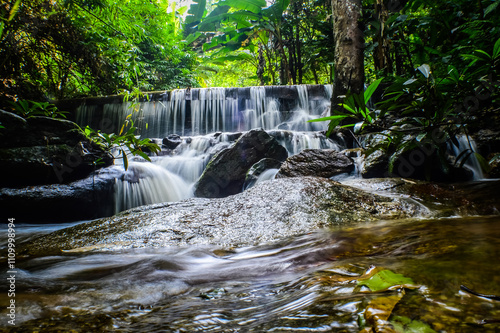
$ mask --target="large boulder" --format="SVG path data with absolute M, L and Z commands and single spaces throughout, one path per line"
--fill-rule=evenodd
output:
M 209 199 L 201 198 L 193 198 L 173 203 L 166 203 L 135 208 L 109 218 L 100 219 L 45 235 L 24 244 L 16 245 L 18 255 L 36 255 L 59 254 L 63 249 L 72 252 L 134 248 L 197 245 L 214 245 L 230 248 L 236 246 L 246 246 L 269 243 L 292 236 L 311 232 L 325 227 L 386 219 L 395 219 L 429 215 L 428 210 L 420 204 L 403 199 L 381 196 L 353 188 L 328 179 L 315 177 L 277 179 L 260 183 L 242 193 L 224 198 Z
M 211 198 L 224 197 L 242 192 L 246 174 L 253 164 L 264 158 L 272 158 L 281 161 L 285 160 L 288 154 L 285 148 L 278 143 L 276 139 L 271 136 L 261 129 L 256 129 L 247 132 L 243 135 L 231 146 L 219 152 L 211 159 L 199 180 L 195 185 L 195 196 L 200 197 Z
M 291 177 L 316 176 L 319 177 L 329 178 L 342 173 L 349 173 L 354 170 L 355 167 L 352 159 L 344 154 L 335 150 L 327 149 L 306 149 L 301 152 L 288 158 L 283 164 L 277 173 L 276 178 Z
M 32 185 L 67 183 L 87 177 L 90 173 L 102 167 L 112 165 L 113 157 L 100 147 L 86 138 L 75 123 L 65 120 L 42 117 L 33 117 L 25 120 L 11 113 L 0 110 L 0 121 L 5 128 L 0 130 L 1 137 L 0 144 L 0 187 L 22 187 Z
M 114 193 L 115 179 L 123 175 L 125 169 L 113 166 L 108 168 L 100 169 L 90 177 L 67 184 L 56 184 L 33 186 L 22 188 L 0 188 L 0 216 L 5 220 L 10 217 L 15 217 L 18 223 L 29 223 L 62 222 L 92 219 L 109 216 L 115 213 Z

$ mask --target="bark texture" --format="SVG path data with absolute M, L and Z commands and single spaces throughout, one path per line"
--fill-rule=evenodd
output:
M 364 76 L 363 55 L 364 43 L 363 30 L 359 27 L 361 16 L 361 0 L 332 0 L 332 4 L 334 23 L 335 55 L 335 62 L 334 83 L 332 101 L 332 111 L 339 108 L 338 104 L 341 102 L 339 97 L 344 95 L 349 91 L 356 93 L 362 92 L 364 87 Z

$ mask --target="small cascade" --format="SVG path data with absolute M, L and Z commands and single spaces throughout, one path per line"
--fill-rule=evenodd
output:
M 343 149 L 338 144 L 333 141 L 329 139 L 321 132 L 302 132 L 288 131 L 275 130 L 267 132 L 272 136 L 283 146 L 287 149 L 289 156 L 295 155 L 305 149 L 333 149 L 339 151 Z
M 216 136 L 212 135 L 193 137 L 184 137 L 182 143 L 169 155 L 152 158 L 152 163 L 140 162 L 130 162 L 128 169 L 122 178 L 115 181 L 115 213 L 142 205 L 166 202 L 173 202 L 192 197 L 192 187 L 200 176 L 213 155 L 230 144 L 230 140 L 235 137 L 229 134 Z
M 279 125 L 282 121 L 282 116 L 280 109 L 279 100 L 266 96 L 266 91 L 265 87 L 259 86 L 259 87 L 250 87 L 250 99 L 247 104 L 246 108 L 243 112 L 244 115 L 243 122 L 238 126 L 239 130 L 246 131 L 255 128 L 272 129 Z
M 131 162 L 128 169 L 122 179 L 117 179 L 115 183 L 115 211 L 118 212 L 131 208 L 147 204 L 166 202 L 178 201 L 192 196 L 190 186 L 180 177 L 159 166 L 152 163 Z
M 275 178 L 276 175 L 279 170 L 280 169 L 270 169 L 266 170 L 260 174 L 256 181 L 254 185 L 255 185 L 264 181 L 270 180 Z
M 460 158 L 459 162 L 461 162 L 463 158 L 467 158 L 464 164 L 464 167 L 472 171 L 473 175 L 473 180 L 479 180 L 484 179 L 484 174 L 480 164 L 474 152 L 477 152 L 477 148 L 476 144 L 472 138 L 466 135 L 462 135 L 457 137 L 458 147 L 452 144 L 449 144 L 450 151 L 455 158 L 461 157 Z

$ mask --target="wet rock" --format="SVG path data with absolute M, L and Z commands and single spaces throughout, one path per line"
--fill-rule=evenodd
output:
M 361 157 L 364 153 L 364 149 L 362 148 L 352 148 L 348 149 L 345 149 L 341 151 L 341 153 L 349 157 L 354 158 Z
M 265 158 L 254 164 L 249 170 L 246 175 L 243 188 L 247 189 L 254 185 L 258 179 L 259 176 L 265 171 L 271 169 L 279 169 L 283 162 L 275 159 L 269 158 Z
M 182 143 L 182 139 L 179 135 L 175 134 L 171 134 L 164 138 L 163 137 L 162 144 L 168 149 L 174 149 L 179 145 Z
M 492 157 L 487 160 L 489 160 L 494 159 L 489 163 L 490 169 L 488 172 L 488 178 L 500 178 L 500 158 L 495 158 L 495 156 L 500 156 L 500 153 L 489 155 Z
M 57 222 L 75 221 L 110 216 L 114 213 L 114 189 L 115 179 L 121 176 L 124 172 L 123 168 L 115 167 L 100 169 L 93 175 L 85 179 L 67 184 L 57 184 L 34 186 L 19 189 L 5 188 L 0 189 L 0 201 L 2 218 L 15 217 L 18 222 L 30 223 Z
M 442 216 L 446 217 L 453 216 L 486 215 L 500 215 L 500 181 L 469 182 L 449 184 L 450 183 L 436 183 L 419 180 L 396 178 L 353 179 L 343 183 L 366 191 L 390 195 L 404 196 L 421 203 L 430 208 L 436 216 Z
M 315 177 L 277 179 L 267 182 L 262 182 L 242 193 L 224 198 L 209 199 L 201 198 L 193 198 L 174 203 L 168 203 L 139 207 L 109 218 L 105 218 L 79 225 L 52 233 L 20 245 L 17 249 L 19 255 L 26 254 L 33 255 L 58 254 L 62 250 L 70 250 L 74 252 L 144 247 L 156 247 L 210 244 L 226 248 L 269 243 L 295 235 L 311 232 L 324 227 L 385 219 L 394 219 L 427 215 L 427 209 L 419 204 L 401 199 L 381 196 L 353 188 L 328 179 Z
M 0 143 L 0 187 L 20 187 L 45 184 L 66 183 L 87 177 L 90 173 L 102 167 L 112 165 L 113 157 L 97 145 L 86 139 L 75 123 L 69 121 L 44 117 L 33 117 L 26 120 L 5 111 L 0 111 L 0 120 L 5 128 L 2 132 L 2 139 Z M 95 164 L 95 160 L 100 162 Z
M 361 174 L 363 178 L 378 178 L 383 177 L 388 174 L 388 168 L 389 158 L 388 154 L 384 151 L 380 149 L 373 151 L 370 155 L 365 156 L 361 169 Z
M 263 158 L 271 158 L 283 161 L 288 155 L 286 149 L 282 146 L 271 136 L 261 129 L 249 131 L 243 135 L 231 146 L 219 152 L 212 158 L 195 186 L 195 196 L 199 197 L 212 198 L 223 197 L 241 192 L 242 190 L 246 175 L 251 166 Z
M 275 178 L 291 177 L 314 176 L 328 178 L 343 173 L 349 173 L 354 170 L 354 163 L 352 159 L 344 154 L 335 150 L 327 149 L 306 149 L 301 152 L 288 158 L 281 167 Z
M 416 135 L 406 135 L 399 144 L 400 147 L 408 144 L 416 146 L 406 151 L 386 152 L 381 149 L 376 150 L 365 157 L 364 164 L 361 169 L 361 173 L 364 178 L 397 177 L 410 178 L 418 180 L 430 180 L 440 182 L 451 182 L 472 180 L 474 175 L 472 171 L 466 168 L 460 168 L 456 166 L 453 156 L 446 154 L 448 156 L 442 156 L 441 152 L 447 150 L 446 143 L 442 144 L 438 150 L 435 145 L 424 140 L 420 141 L 416 141 Z M 382 144 L 387 136 L 380 134 L 369 134 L 364 137 L 364 145 L 369 148 L 378 146 Z M 393 162 L 392 172 L 389 172 L 389 161 Z M 404 125 L 396 129 L 404 130 L 406 127 Z M 383 134 L 390 135 L 386 130 Z

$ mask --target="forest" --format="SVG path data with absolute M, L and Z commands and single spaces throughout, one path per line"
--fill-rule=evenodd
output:
M 0 330 L 7 332 L 402 332 L 494 332 L 500 328 L 500 93 L 500 0 L 3 0 L 0 4 L 0 215 L 0 260 L 6 264 L 0 289 Z
M 313 121 L 329 121 L 329 136 L 337 127 L 354 127 L 356 134 L 386 131 L 385 139 L 372 145 L 371 150 L 384 150 L 390 155 L 389 172 L 401 154 L 428 143 L 437 153 L 426 159 L 427 166 L 436 162 L 447 169 L 444 144 L 467 130 L 498 123 L 498 83 L 500 67 L 500 20 L 498 0 L 411 1 L 351 0 L 337 1 L 279 0 L 268 2 L 261 0 L 240 1 L 236 0 L 207 1 L 198 0 L 188 4 L 164 1 L 136 1 L 116 2 L 104 0 L 6 1 L 0 6 L 0 104 L 2 108 L 26 116 L 38 114 L 64 117 L 63 112 L 50 107 L 52 101 L 83 97 L 119 94 L 138 99 L 143 92 L 202 87 L 239 87 L 261 85 L 334 84 L 331 115 Z M 480 156 L 472 148 L 454 164 L 463 163 L 470 154 L 475 153 L 486 170 L 499 156 Z M 371 94 L 378 103 L 375 107 L 366 105 Z M 402 140 L 408 134 L 414 135 L 412 140 Z M 402 131 L 393 125 L 406 126 Z
M 278 0 L 270 3 L 263 0 L 239 1 L 195 1 L 189 6 L 171 1 L 132 1 L 118 2 L 103 0 L 25 1 L 5 1 L 0 7 L 1 97 L 3 105 L 6 100 L 27 99 L 41 101 L 88 96 L 116 94 L 137 90 L 146 91 L 193 87 L 306 84 L 327 84 L 333 82 L 335 54 L 334 22 L 342 19 L 343 11 L 333 14 L 331 1 Z M 358 7 L 356 27 L 364 54 L 364 73 L 367 83 L 383 77 L 385 83 L 415 77 L 417 67 L 428 64 L 436 81 L 454 84 L 460 89 L 447 89 L 455 94 L 469 94 L 483 81 L 495 82 L 498 74 L 498 47 L 493 48 L 500 35 L 498 1 L 485 0 L 471 1 L 349 1 L 332 2 L 351 4 Z

